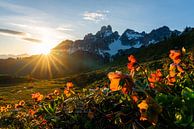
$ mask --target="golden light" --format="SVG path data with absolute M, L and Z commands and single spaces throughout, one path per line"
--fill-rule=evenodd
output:
M 66 55 L 63 56 L 63 55 L 56 52 L 51 52 L 51 48 L 52 49 L 58 45 L 59 43 L 65 39 L 72 39 L 73 36 L 72 36 L 65 32 L 52 27 L 46 26 L 42 26 L 38 24 L 34 24 L 32 25 L 28 25 L 23 28 L 24 29 L 28 32 L 30 33 L 29 38 L 35 38 L 40 40 L 42 42 L 35 42 L 29 43 L 24 44 L 25 51 L 30 55 L 33 55 L 28 58 L 26 58 L 24 62 L 19 69 L 18 68 L 15 74 L 23 73 L 21 74 L 26 73 L 30 70 L 32 70 L 28 74 L 36 78 L 51 78 L 61 76 L 65 74 L 64 69 L 71 71 L 68 68 L 69 63 L 66 59 Z
M 55 41 L 54 43 L 52 42 L 53 40 L 48 39 L 44 39 L 42 42 L 42 43 L 34 45 L 31 49 L 31 53 L 34 54 L 41 54 L 48 55 L 50 53 L 51 49 L 55 47 L 56 45 L 55 43 L 54 45 Z
M 32 66 L 31 73 L 33 75 L 35 73 L 39 75 L 40 77 L 43 76 L 41 77 L 51 78 L 53 77 L 53 71 L 55 71 L 54 73 L 59 73 L 63 70 L 60 68 L 64 68 L 66 67 L 65 63 L 60 60 L 62 59 L 60 59 L 55 55 L 53 55 L 52 53 L 47 55 L 46 54 L 42 54 L 34 56 L 29 62 L 19 69 L 18 70 L 16 73 L 18 73 L 24 70 L 30 66 Z
M 49 54 L 52 48 L 53 47 L 49 44 L 43 44 L 45 43 L 38 45 L 34 51 L 34 53 L 48 55 Z
M 18 73 L 24 71 L 25 71 L 25 69 L 31 68 L 31 73 L 29 74 L 41 77 L 47 77 L 52 78 L 53 76 L 65 74 L 62 72 L 64 68 L 67 69 L 66 62 L 62 60 L 62 57 L 54 53 L 51 53 L 51 49 L 52 49 L 57 46 L 57 45 L 62 39 L 62 37 L 58 37 L 61 35 L 48 28 L 39 28 L 39 30 L 37 30 L 37 34 L 38 36 L 41 41 L 41 43 L 32 44 L 30 48 L 29 49 L 29 54 L 33 55 L 29 61 L 19 69 L 18 69 L 16 73 Z M 55 73 L 54 75 L 52 74 Z
M 58 41 L 59 40 L 55 37 L 58 35 L 51 30 L 49 29 L 43 28 L 39 30 L 39 32 L 41 43 L 37 44 L 33 44 L 35 45 L 31 48 L 31 52 L 29 53 L 34 54 L 41 54 L 48 55 L 50 53 L 51 49 L 55 47 L 57 45 Z

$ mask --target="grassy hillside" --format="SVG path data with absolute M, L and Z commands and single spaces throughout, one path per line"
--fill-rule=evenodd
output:
M 194 79 L 193 81 L 194 73 L 194 59 L 192 54 L 176 50 L 178 51 L 171 51 L 170 58 L 169 59 L 165 58 L 159 60 L 140 63 L 132 56 L 128 59 L 128 70 L 125 66 L 105 67 L 102 69 L 91 72 L 74 75 L 68 77 L 51 80 L 37 81 L 29 83 L 22 83 L 17 86 L 7 87 L 1 87 L 0 91 L 2 98 L 0 98 L 0 127 L 9 128 L 64 128 L 71 129 L 72 127 L 78 129 L 97 129 L 101 128 L 110 129 L 114 128 L 129 129 L 139 128 L 164 129 L 172 128 L 183 129 L 191 129 L 194 127 L 193 120 L 193 110 L 194 105 L 192 103 L 194 99 Z M 123 71 L 123 73 L 119 72 L 109 72 L 117 70 Z M 109 73 L 107 77 L 105 76 Z
M 181 35 L 177 37 L 171 37 L 171 38 L 157 44 L 151 45 L 147 47 L 141 47 L 139 51 L 131 53 L 133 54 L 137 57 L 138 61 L 142 64 L 147 66 L 148 68 L 153 70 L 157 68 L 162 68 L 162 63 L 166 61 L 169 62 L 168 56 L 169 50 L 174 49 L 180 49 L 184 46 L 188 51 L 194 52 L 194 30 L 192 30 L 188 32 L 185 32 Z M 84 87 L 91 86 L 89 87 L 95 86 L 99 84 L 102 86 L 102 82 L 108 81 L 107 76 L 107 74 L 111 71 L 113 71 L 118 70 L 123 72 L 126 73 L 127 71 L 126 65 L 128 61 L 127 58 L 128 54 L 126 54 L 121 56 L 117 57 L 115 61 L 110 63 L 103 66 L 100 69 L 96 70 L 90 70 L 90 72 L 82 72 L 75 74 L 66 74 L 66 76 L 61 78 L 50 80 L 49 82 L 53 81 L 61 87 L 61 84 L 65 85 L 65 82 L 69 81 L 73 81 L 74 83 L 80 87 Z M 6 86 L 11 88 L 14 84 L 19 90 L 21 86 L 26 87 L 25 85 L 32 85 L 29 83 L 38 81 L 37 85 L 38 84 L 44 85 L 40 80 L 33 80 L 32 78 L 26 77 L 21 77 L 4 75 L 3 77 L 1 74 L 0 79 L 0 87 L 6 87 Z M 48 86 L 46 85 L 45 85 L 45 89 Z M 24 86 L 23 85 L 22 83 L 25 83 Z

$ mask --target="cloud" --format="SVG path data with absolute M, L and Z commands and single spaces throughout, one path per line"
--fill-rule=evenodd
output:
M 85 12 L 83 15 L 83 19 L 85 20 L 97 22 L 101 21 L 107 18 L 107 13 L 108 15 L 109 11 L 97 11 L 95 12 Z
M 6 34 L 11 35 L 24 36 L 28 34 L 26 33 L 13 30 L 5 29 L 0 29 L 0 34 Z
M 26 38 L 28 37 L 24 38 L 26 37 L 22 38 L 24 40 L 37 43 L 41 43 L 42 41 L 38 39 L 32 38 Z
M 25 24 L 16 23 L 11 22 L 9 22 L 11 23 L 7 23 L 10 25 L 22 28 L 25 28 L 29 26 Z
M 33 39 L 31 35 L 30 37 L 30 34 L 23 32 L 13 30 L 7 29 L 1 29 L 0 27 L 0 35 L 12 36 L 13 37 L 19 38 L 23 40 L 32 42 L 36 43 L 40 43 L 41 41 L 41 40 L 34 38 Z
M 60 26 L 55 29 L 58 31 L 73 31 L 73 30 L 72 26 L 68 25 L 62 25 L 64 26 Z

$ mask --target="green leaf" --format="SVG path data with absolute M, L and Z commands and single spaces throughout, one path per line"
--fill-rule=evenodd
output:
M 123 79 L 121 81 L 120 79 L 119 85 L 124 86 L 125 82 Z
M 187 87 L 186 87 L 182 90 L 181 94 L 182 96 L 188 98 L 186 97 L 193 98 L 194 98 L 194 91 L 191 89 Z
M 49 109 L 53 114 L 54 112 L 54 108 L 50 105 L 52 104 L 48 104 Z
M 190 107 L 183 106 L 180 112 L 177 112 L 175 115 L 175 117 L 177 121 L 174 123 L 179 124 L 185 127 L 187 126 L 192 122 L 193 118 L 193 113 L 192 109 L 188 108 Z
M 181 108 L 182 106 L 182 102 L 180 97 L 176 96 L 173 98 L 173 105 L 177 108 Z
M 181 94 L 183 97 L 187 105 L 188 106 L 192 108 L 194 108 L 194 102 L 193 104 L 194 100 L 194 91 L 191 89 L 187 87 L 186 87 L 182 90 Z
M 163 94 L 164 93 L 160 93 L 156 95 L 156 98 L 155 98 L 158 103 L 159 104 L 163 106 L 166 106 L 172 103 L 173 97 L 174 96 Z
M 50 115 L 52 115 L 52 114 L 49 110 L 45 105 L 43 105 L 43 109 Z

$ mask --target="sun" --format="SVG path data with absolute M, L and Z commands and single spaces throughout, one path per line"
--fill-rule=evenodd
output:
M 40 54 L 42 54 L 46 55 L 50 54 L 51 48 L 51 46 L 47 45 L 44 44 L 44 46 L 43 44 L 40 50 Z
M 49 55 L 51 51 L 51 50 L 54 46 L 52 44 L 48 43 L 41 43 L 36 45 L 31 49 L 33 50 L 31 50 L 33 54 L 40 54 Z

